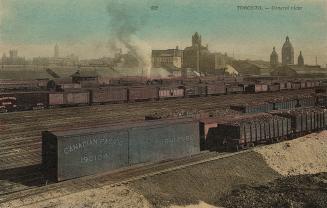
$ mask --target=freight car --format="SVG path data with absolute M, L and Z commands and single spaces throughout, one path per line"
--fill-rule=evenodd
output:
M 288 109 L 292 109 L 296 108 L 297 104 L 297 100 L 294 98 L 277 98 L 279 99 L 275 98 L 277 99 L 273 99 L 266 102 L 273 104 L 273 109 L 275 110 Z
M 34 91 L 36 92 L 30 91 L 32 92 L 14 92 L 2 93 L 0 94 L 1 104 L 2 108 L 6 108 L 8 112 L 9 111 L 16 111 L 31 110 L 42 109 L 48 106 L 48 92 L 44 91 Z
M 183 87 L 179 86 L 169 86 L 165 87 L 159 87 L 158 90 L 158 99 L 162 99 L 175 98 L 179 98 L 184 97 L 184 95 L 185 91 Z
M 327 95 L 323 94 L 320 94 L 316 96 L 316 105 L 319 106 L 323 107 L 327 107 Z
M 327 91 L 327 86 L 318 86 L 320 87 L 316 87 L 315 92 L 316 93 L 326 93 Z
M 326 128 L 327 111 L 320 108 L 319 108 L 313 107 L 315 108 L 303 108 L 297 109 L 290 111 L 274 112 L 273 114 L 283 117 L 291 119 L 291 124 L 293 132 L 293 137 L 299 136 Z
M 288 81 L 284 81 L 286 82 L 279 82 L 280 84 L 280 89 L 283 90 L 288 90 L 292 89 L 292 83 Z
M 199 123 L 191 119 L 182 119 L 180 120 L 166 120 L 148 121 L 137 123 L 112 126 L 107 126 L 89 129 L 82 129 L 66 131 L 46 131 L 42 133 L 42 162 L 45 173 L 51 180 L 60 181 L 88 175 L 110 171 L 125 167 L 143 163 L 152 163 L 167 160 L 185 157 L 200 153 L 199 130 Z
M 0 97 L 0 112 L 2 113 L 10 111 L 14 111 L 16 108 L 16 99 L 18 99 L 10 94 L 1 94 Z
M 219 124 L 215 132 L 216 133 L 215 138 L 215 147 L 219 150 L 237 150 L 248 148 L 258 144 L 266 143 L 270 143 L 279 140 L 283 138 L 287 138 L 291 133 L 291 120 L 287 118 L 277 116 L 273 116 L 269 114 L 259 114 L 252 117 L 245 116 L 222 124 Z
M 278 83 L 272 83 L 274 84 L 269 84 L 268 86 L 268 90 L 269 92 L 273 92 L 280 91 L 280 84 Z
M 176 85 L 179 80 L 173 80 L 173 82 L 165 81 L 165 84 L 161 83 L 157 84 L 151 84 L 147 85 L 143 83 L 139 85 L 109 85 L 101 87 L 97 87 L 74 89 L 65 89 L 79 87 L 79 85 L 73 85 L 69 84 L 58 89 L 55 82 L 51 88 L 50 86 L 48 92 L 41 91 L 17 92 L 8 92 L 0 94 L 2 100 L 0 104 L 1 108 L 0 112 L 16 110 L 26 110 L 43 108 L 48 107 L 67 106 L 103 104 L 107 103 L 126 102 L 153 100 L 157 100 L 169 98 L 190 97 L 204 96 L 226 94 L 240 93 L 249 92 L 254 93 L 270 91 L 274 91 L 312 86 L 317 86 L 321 83 L 317 81 L 268 81 L 265 82 L 273 84 L 255 83 L 240 83 L 235 81 L 227 83 L 225 78 L 221 80 L 218 77 L 214 79 L 202 80 L 198 79 L 200 78 L 181 80 L 185 83 Z M 310 100 L 295 100 L 267 101 L 273 104 L 274 110 L 285 109 L 291 109 L 295 107 L 308 106 L 313 105 Z M 17 100 L 5 98 L 11 93 L 15 93 L 20 95 L 21 99 Z M 34 96 L 38 93 L 41 93 L 40 96 Z M 320 101 L 324 100 L 320 97 Z M 173 86 L 171 83 L 175 83 Z
M 306 88 L 313 88 L 315 85 L 313 81 L 306 81 L 305 84 Z
M 243 113 L 256 113 L 265 112 L 269 112 L 273 110 L 273 105 L 272 103 L 262 102 L 260 103 L 256 102 L 252 102 L 250 103 L 245 103 L 237 105 L 232 105 L 229 107 L 233 110 L 239 111 Z
M 250 93 L 256 93 L 267 92 L 268 90 L 268 85 L 266 84 L 251 84 L 249 85 L 245 88 L 245 92 Z
M 203 119 L 199 119 L 200 125 L 200 146 L 201 150 L 216 150 L 215 145 L 216 147 L 216 137 L 217 133 L 216 133 L 219 121 L 217 118 L 201 118 Z
M 301 89 L 301 82 L 292 82 L 291 85 L 291 89 L 296 90 Z
M 216 83 L 214 84 L 207 84 L 207 95 L 219 95 L 226 94 L 226 87 L 224 83 Z
M 132 101 L 130 102 L 136 101 L 153 100 L 158 99 L 158 89 L 157 87 L 147 86 L 134 86 L 132 87 L 128 87 L 128 101 Z
M 99 104 L 112 103 L 127 102 L 128 98 L 128 89 L 124 87 L 120 87 L 112 86 L 111 87 L 107 87 L 95 88 L 90 89 L 90 93 L 91 101 L 92 104 Z
M 234 94 L 243 93 L 244 91 L 244 87 L 241 85 L 230 84 L 226 84 L 226 94 Z
M 49 107 L 68 106 L 74 106 L 89 105 L 90 103 L 90 92 L 85 90 L 82 91 L 78 90 L 68 90 L 70 91 L 56 92 L 48 92 L 49 102 Z
M 296 98 L 297 102 L 297 107 L 311 107 L 316 105 L 316 98 L 313 96 L 299 96 Z
M 185 92 L 184 90 L 184 96 L 187 97 L 194 97 L 205 96 L 207 95 L 206 86 L 207 85 L 185 85 L 184 88 Z
M 289 111 L 285 110 L 279 111 L 274 111 L 270 113 L 263 113 L 250 116 L 243 116 L 230 119 L 220 124 L 214 119 L 208 119 L 201 123 L 202 129 L 200 129 L 202 145 L 205 149 L 230 150 L 237 150 L 248 148 L 258 144 L 275 142 L 284 139 L 294 138 L 300 136 L 327 128 L 327 110 L 317 107 L 311 107 L 307 108 L 300 108 Z

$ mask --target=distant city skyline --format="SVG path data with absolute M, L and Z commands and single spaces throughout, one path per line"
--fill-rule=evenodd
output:
M 57 43 L 60 48 L 60 55 L 64 56 L 73 53 L 82 58 L 93 58 L 107 56 L 111 56 L 115 53 L 110 46 L 112 39 L 116 34 L 112 31 L 118 28 L 111 20 L 115 18 L 110 13 L 114 7 L 124 12 L 124 18 L 130 19 L 122 24 L 131 24 L 131 35 L 126 38 L 136 38 L 151 49 L 160 49 L 175 48 L 177 44 L 181 50 L 191 44 L 191 35 L 198 31 L 202 36 L 203 44 L 208 44 L 211 51 L 226 52 L 237 59 L 259 59 L 268 61 L 273 47 L 276 46 L 276 52 L 281 56 L 281 50 L 286 36 L 289 36 L 294 48 L 294 56 L 297 57 L 301 50 L 306 64 L 315 64 L 317 55 L 319 64 L 325 66 L 327 62 L 327 1 L 321 0 L 312 0 L 308 1 L 300 0 L 277 0 L 273 2 L 267 0 L 231 1 L 205 0 L 201 1 L 191 0 L 171 0 L 161 1 L 157 0 L 139 1 L 133 0 L 117 1 L 97 0 L 93 1 L 83 0 L 67 0 L 53 1 L 31 0 L 1 0 L 0 11 L 0 53 L 7 53 L 11 49 L 17 49 L 20 56 L 28 58 L 43 56 L 53 57 L 54 47 Z M 237 5 L 260 5 L 264 7 L 296 5 L 303 7 L 302 11 L 237 11 Z

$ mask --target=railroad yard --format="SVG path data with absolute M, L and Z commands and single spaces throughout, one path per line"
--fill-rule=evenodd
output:
M 219 118 L 223 119 L 230 115 L 240 114 L 241 113 L 229 109 L 229 105 L 245 102 L 254 102 L 252 101 L 262 102 L 271 98 L 278 98 L 296 96 L 298 91 L 281 91 L 283 92 L 254 94 L 241 94 L 204 97 L 170 100 L 166 100 L 158 102 L 142 102 L 106 105 L 51 109 L 45 110 L 1 114 L 1 148 L 0 169 L 7 169 L 38 164 L 41 162 L 41 131 L 48 130 L 57 130 L 87 127 L 129 121 L 144 120 L 145 115 L 158 114 L 164 117 L 168 116 L 177 117 L 186 113 L 190 115 L 198 113 L 210 113 Z M 301 90 L 301 95 L 309 95 L 315 92 L 311 89 L 306 90 Z
M 184 171 L 183 176 L 189 175 L 188 169 L 195 169 L 199 165 L 205 165 L 209 163 L 222 163 L 226 160 L 232 160 L 236 167 L 231 166 L 227 168 L 232 174 L 235 169 L 244 168 L 240 163 L 250 164 L 255 169 L 259 167 L 268 172 L 257 172 L 254 178 L 237 180 L 228 189 L 219 191 L 212 190 L 215 197 L 222 196 L 241 183 L 254 182 L 263 183 L 279 177 L 281 173 L 271 167 L 266 167 L 267 158 L 257 155 L 266 155 L 250 150 L 232 153 L 223 151 L 207 151 L 170 161 L 163 161 L 157 164 L 152 162 L 120 169 L 109 174 L 101 172 L 96 175 L 83 177 L 56 183 L 45 176 L 42 170 L 42 131 L 65 131 L 74 129 L 93 128 L 110 125 L 125 124 L 129 122 L 144 122 L 145 118 L 163 119 L 168 118 L 176 119 L 186 117 L 201 120 L 214 119 L 215 125 L 240 118 L 244 119 L 253 117 L 245 117 L 243 112 L 252 113 L 268 112 L 274 109 L 294 109 L 299 102 L 302 107 L 312 107 L 316 104 L 314 99 L 315 89 L 291 90 L 250 94 L 232 94 L 202 97 L 156 100 L 138 102 L 59 108 L 54 108 L 30 111 L 13 112 L 0 114 L 0 131 L 1 135 L 0 144 L 0 207 L 18 207 L 22 205 L 33 207 L 42 202 L 52 199 L 60 199 L 79 192 L 106 187 L 117 187 L 131 185 L 139 204 L 127 205 L 131 207 L 168 207 L 172 205 L 183 205 L 199 203 L 186 198 L 184 193 L 178 192 L 179 197 L 170 199 L 160 196 L 155 196 L 145 190 L 152 190 L 138 181 L 148 178 L 155 178 L 172 174 L 179 171 Z M 306 128 L 309 124 L 292 127 L 294 131 L 300 127 L 299 134 L 303 131 L 316 131 L 325 128 L 325 114 L 317 114 L 321 111 L 310 110 L 299 110 L 295 115 L 301 114 L 313 111 L 312 117 L 303 117 L 303 119 L 310 120 L 310 130 Z M 269 138 L 265 127 L 260 124 L 254 137 L 251 132 L 250 141 L 247 135 L 245 145 L 257 145 L 257 138 Z M 284 120 L 279 124 L 274 124 L 269 128 L 282 129 L 270 134 L 281 138 L 289 134 L 291 126 Z M 222 200 L 207 199 L 208 194 L 204 194 L 201 198 L 192 197 L 217 206 Z M 43 207 L 59 206 L 66 207 L 83 206 L 74 204 L 69 205 L 56 202 L 52 205 L 46 203 Z M 230 172 L 214 172 L 211 168 L 207 174 L 226 175 Z M 245 110 L 233 107 L 243 105 L 247 106 Z M 251 160 L 259 160 L 263 163 L 252 164 Z M 169 192 L 177 188 L 173 186 L 168 188 Z M 269 100 L 277 103 L 270 107 Z M 300 96 L 304 98 L 294 103 Z M 116 207 L 124 207 L 124 202 Z M 243 143 L 236 148 L 243 147 Z M 270 116 L 265 115 L 264 120 Z M 245 155 L 251 155 L 248 159 Z M 188 180 L 194 180 L 191 176 Z
M 0 101 L 0 208 L 327 208 L 327 78 L 326 27 L 322 27 L 327 14 L 324 0 L 280 2 L 275 5 L 268 1 L 252 6 L 245 2 L 219 1 L 135 1 L 128 0 L 82 1 L 59 0 L 39 1 L 32 0 L 18 1 L 0 0 Z

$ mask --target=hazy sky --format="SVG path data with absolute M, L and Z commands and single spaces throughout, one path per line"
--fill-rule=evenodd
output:
M 208 44 L 211 51 L 226 52 L 230 55 L 234 54 L 236 58 L 264 59 L 268 60 L 273 46 L 276 46 L 277 52 L 281 56 L 281 48 L 287 34 L 295 49 L 296 59 L 301 49 L 306 63 L 313 64 L 317 55 L 319 64 L 327 64 L 327 0 L 207 0 L 127 0 L 123 1 L 115 0 L 6 0 L 0 0 L 0 53 L 6 52 L 11 48 L 17 48 L 20 55 L 28 57 L 39 56 L 53 56 L 53 45 L 58 43 L 60 47 L 60 53 L 65 56 L 72 52 L 83 58 L 107 56 L 111 54 L 111 49 L 108 45 L 116 34 L 112 32 L 118 27 L 110 20 L 124 18 L 128 25 L 132 25 L 131 39 L 135 38 L 152 49 L 160 49 L 171 48 L 177 45 L 181 48 L 191 45 L 191 35 L 197 31 L 202 35 L 203 44 Z M 237 6 L 259 5 L 264 7 L 281 6 L 300 6 L 304 8 L 300 11 L 274 11 L 270 10 L 256 11 L 238 11 Z M 113 18 L 112 8 L 118 9 L 124 15 Z M 158 6 L 158 10 L 151 10 L 151 6 Z

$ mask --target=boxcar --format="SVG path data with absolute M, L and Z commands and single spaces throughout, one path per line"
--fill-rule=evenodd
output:
M 184 97 L 184 89 L 182 87 L 176 86 L 172 86 L 170 87 L 160 87 L 158 91 L 159 95 L 159 99 L 174 98 L 180 97 Z
M 314 83 L 311 81 L 306 81 L 305 84 L 306 84 L 306 88 L 310 88 L 314 87 Z
M 113 87 L 92 88 L 90 91 L 91 100 L 92 104 L 95 103 L 102 103 L 119 102 L 123 102 L 127 101 L 128 97 L 127 96 L 127 88 L 121 87 L 117 87 L 111 86 Z
M 44 91 L 32 91 L 30 92 L 21 92 L 5 93 L 1 93 L 0 95 L 0 99 L 3 101 L 2 104 L 4 106 L 10 111 L 15 110 L 25 110 L 40 109 L 44 108 L 48 106 L 48 92 Z
M 17 99 L 13 94 L 9 93 L 0 93 L 0 104 L 1 112 L 5 112 L 12 111 L 16 110 L 17 105 L 16 104 L 16 99 Z
M 244 87 L 239 85 L 236 85 L 226 84 L 226 92 L 227 94 L 231 94 L 242 93 L 244 91 Z
M 280 90 L 287 90 L 292 89 L 292 83 L 287 81 L 285 82 L 286 81 L 283 81 L 279 82 L 280 86 Z
M 253 93 L 267 92 L 268 90 L 268 85 L 266 84 L 251 84 L 249 85 L 245 88 L 245 90 L 246 92 Z
M 300 87 L 301 89 L 305 89 L 306 87 L 306 82 L 304 81 L 300 81 L 302 82 L 298 82 L 300 83 Z
M 59 106 L 64 105 L 64 92 L 49 92 L 49 106 L 51 107 L 55 106 Z
M 202 96 L 206 96 L 206 86 L 204 85 L 186 85 L 184 86 L 185 92 L 184 90 L 185 96 L 186 97 L 191 97 Z
M 226 94 L 226 87 L 224 83 L 220 83 L 218 84 L 207 84 L 207 95 L 215 95 Z
M 295 89 L 296 90 L 301 88 L 301 82 L 292 82 L 291 85 L 291 89 Z
M 320 86 L 320 82 L 318 81 L 313 81 L 314 85 L 313 83 L 314 87 L 316 87 Z
M 143 86 L 134 86 L 128 88 L 128 100 L 130 101 L 147 100 L 158 99 L 158 89 L 157 87 Z
M 280 91 L 280 84 L 278 83 L 272 83 L 274 84 L 269 84 L 268 87 L 268 91 L 273 92 Z
M 90 104 L 90 95 L 89 91 L 65 91 L 64 94 L 64 105 L 86 105 Z
M 65 106 L 71 106 L 86 105 L 90 104 L 90 94 L 88 91 L 84 91 L 78 90 L 76 91 L 72 91 L 54 92 L 50 92 L 48 93 L 49 101 L 49 105 L 50 107 Z
M 286 89 L 292 89 L 292 83 L 290 82 L 286 82 Z
M 166 120 L 148 121 L 137 123 L 97 128 L 65 131 L 42 132 L 42 162 L 46 175 L 51 179 L 58 181 L 109 171 L 137 164 L 150 162 L 150 163 L 179 158 L 200 153 L 199 130 L 199 123 L 193 120 L 185 119 L 180 120 Z

